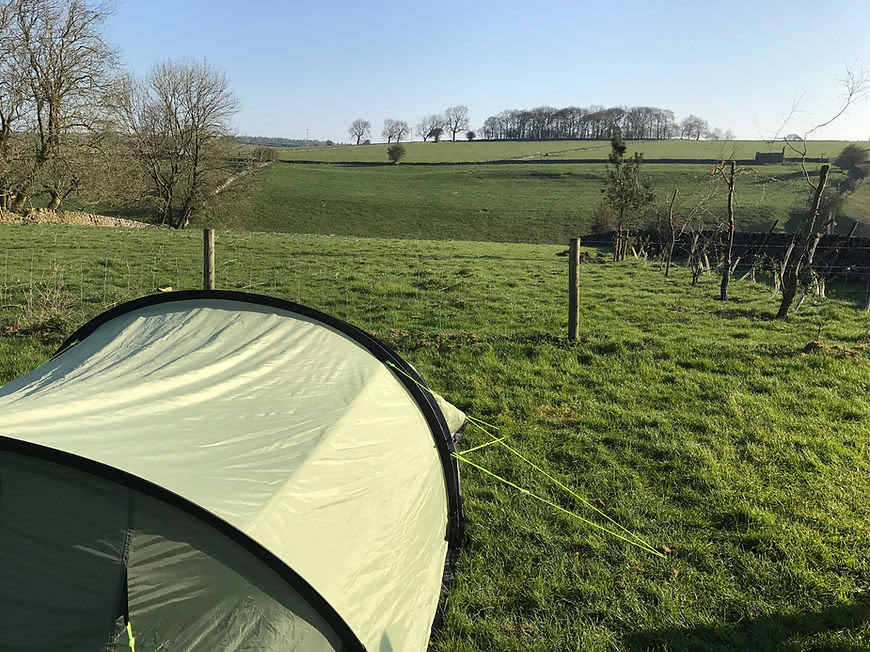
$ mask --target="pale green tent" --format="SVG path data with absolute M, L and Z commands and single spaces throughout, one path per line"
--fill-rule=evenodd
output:
M 219 291 L 171 293 L 137 300 L 104 313 L 77 331 L 52 360 L 0 388 L 0 650 L 126 650 L 133 636 L 136 650 L 320 650 L 425 651 L 445 579 L 463 528 L 458 470 L 451 454 L 464 415 L 426 391 L 421 377 L 388 347 L 349 324 L 305 307 L 268 297 Z

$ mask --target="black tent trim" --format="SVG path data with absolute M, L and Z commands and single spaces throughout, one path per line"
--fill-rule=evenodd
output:
M 134 475 L 102 463 L 60 450 L 0 435 L 0 450 L 39 459 L 90 474 L 142 493 L 179 509 L 198 519 L 238 544 L 264 563 L 284 580 L 320 614 L 340 639 L 344 650 L 351 652 L 365 652 L 366 648 L 340 615 L 324 597 L 286 563 L 255 541 L 226 521 L 174 492 Z

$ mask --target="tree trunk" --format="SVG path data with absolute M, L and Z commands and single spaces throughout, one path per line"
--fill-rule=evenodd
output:
M 62 204 L 62 199 L 60 195 L 55 191 L 50 191 L 50 196 L 51 198 L 47 208 L 51 210 L 59 210 Z
M 727 290 L 732 269 L 732 255 L 735 232 L 735 223 L 733 205 L 733 199 L 735 182 L 736 164 L 733 160 L 730 163 L 730 172 L 727 180 L 728 184 L 727 206 L 729 237 L 725 255 L 722 273 L 722 279 L 720 287 L 720 301 L 727 301 Z
M 825 186 L 830 165 L 823 165 L 820 171 L 819 180 L 807 218 L 804 231 L 799 234 L 796 249 L 789 258 L 783 270 L 782 287 L 782 300 L 776 318 L 781 319 L 785 318 L 797 292 L 797 287 L 799 275 L 804 258 L 808 255 L 811 240 L 814 235 L 814 229 L 823 190 Z
M 665 273 L 665 277 L 668 277 L 675 245 L 676 237 L 673 219 L 673 210 L 675 201 L 677 194 L 677 189 L 674 189 L 671 201 L 670 201 L 668 213 L 668 220 L 670 239 L 666 260 Z

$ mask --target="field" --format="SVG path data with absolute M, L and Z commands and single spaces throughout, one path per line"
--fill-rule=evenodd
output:
M 198 226 L 214 226 L 224 229 L 361 236 L 562 244 L 570 237 L 589 233 L 598 209 L 607 166 L 602 163 L 563 163 L 561 159 L 607 158 L 608 143 L 595 141 L 547 141 L 539 142 L 475 142 L 407 143 L 408 162 L 435 163 L 439 165 L 386 165 L 385 145 L 309 149 L 279 148 L 279 157 L 322 160 L 324 164 L 280 161 L 244 179 L 251 187 L 248 199 L 199 218 Z M 776 219 L 780 229 L 794 229 L 810 193 L 799 164 L 791 163 L 780 165 L 743 166 L 735 194 L 737 229 L 766 231 Z M 641 171 L 650 180 L 659 200 L 651 215 L 662 215 L 672 190 L 678 189 L 677 215 L 686 215 L 699 209 L 704 222 L 714 228 L 725 219 L 725 184 L 711 174 L 710 163 L 647 163 Z M 648 141 L 629 143 L 629 148 L 643 151 L 647 158 L 706 158 L 753 157 L 755 151 L 779 150 L 762 141 Z M 863 190 L 847 200 L 839 228 L 846 232 L 854 221 L 861 223 L 857 235 L 870 235 L 870 207 Z M 71 200 L 69 208 L 141 220 L 149 214 L 149 206 L 80 205 Z M 809 142 L 809 154 L 835 156 L 846 143 L 831 141 Z M 830 183 L 842 181 L 843 173 L 834 167 Z M 512 163 L 484 163 L 508 158 L 523 159 Z M 808 171 L 815 175 L 820 164 L 809 163 Z M 560 150 L 582 148 L 560 155 Z
M 279 158 L 329 162 L 325 165 L 277 163 L 257 176 L 258 188 L 251 206 L 217 222 L 219 226 L 246 230 L 435 239 L 457 239 L 536 243 L 563 243 L 575 235 L 589 233 L 600 199 L 607 166 L 601 163 L 561 164 L 554 160 L 606 158 L 610 147 L 604 141 L 546 141 L 538 142 L 476 142 L 406 143 L 408 163 L 457 163 L 461 165 L 343 165 L 339 162 L 386 163 L 386 145 L 307 149 L 279 148 Z M 767 230 L 776 219 L 780 228 L 792 228 L 810 193 L 799 164 L 747 166 L 739 179 L 735 197 L 738 229 Z M 648 164 L 643 167 L 661 202 L 678 188 L 677 213 L 688 214 L 706 197 L 705 220 L 715 227 L 725 216 L 725 186 L 711 178 L 710 164 Z M 629 151 L 642 151 L 647 158 L 753 158 L 756 151 L 779 151 L 783 145 L 754 141 L 650 141 L 629 143 Z M 846 142 L 818 141 L 808 143 L 808 154 L 835 157 Z M 862 204 L 850 199 L 841 229 L 848 229 L 852 219 L 870 224 L 870 217 Z M 483 165 L 479 163 L 522 157 L 528 162 Z M 842 173 L 836 169 L 830 179 L 837 181 Z M 816 172 L 819 164 L 808 164 L 809 171 Z M 858 234 L 865 234 L 870 228 L 862 227 Z
M 565 340 L 566 263 L 555 246 L 219 232 L 217 246 L 218 286 L 281 296 L 334 314 L 379 335 L 422 371 L 432 386 L 471 415 L 497 425 L 510 443 L 666 554 L 663 560 L 532 501 L 468 466 L 462 469 L 470 538 L 458 565 L 438 651 L 723 650 L 862 650 L 870 648 L 870 409 L 867 314 L 842 301 L 806 302 L 792 322 L 770 321 L 776 307 L 768 287 L 735 282 L 727 305 L 714 300 L 718 281 L 708 275 L 693 289 L 683 268 L 665 280 L 654 266 L 635 262 L 581 266 L 581 341 Z M 41 364 L 76 325 L 118 301 L 153 292 L 158 286 L 199 287 L 201 233 L 59 227 L 2 227 L 0 238 L 0 383 Z M 598 518 L 496 445 L 471 454 L 484 467 L 593 520 Z M 489 441 L 485 434 L 469 428 L 462 449 Z
M 418 142 L 403 143 L 406 150 L 405 162 L 475 162 L 522 158 L 548 158 L 554 156 L 573 159 L 607 159 L 609 152 L 609 141 L 581 141 L 536 141 Z M 628 156 L 640 151 L 648 159 L 663 158 L 716 159 L 753 159 L 756 152 L 780 152 L 784 144 L 761 141 L 695 141 L 667 140 L 663 141 L 628 141 Z M 388 162 L 385 144 L 339 146 L 312 148 L 275 148 L 280 160 L 300 160 L 334 162 Z M 847 143 L 842 141 L 809 141 L 808 146 L 808 157 L 828 156 L 833 160 Z M 785 156 L 793 156 L 787 148 Z
M 606 166 L 602 164 L 546 164 L 351 167 L 338 165 L 276 164 L 260 173 L 252 207 L 226 218 L 218 226 L 248 230 L 410 238 L 457 239 L 536 243 L 566 243 L 568 238 L 588 232 L 601 196 Z M 791 212 L 803 206 L 807 196 L 806 183 L 798 168 L 790 165 L 767 165 L 739 177 L 735 199 L 738 227 L 747 230 L 767 230 L 775 219 L 783 227 L 791 217 Z M 708 165 L 658 164 L 644 167 L 661 199 L 674 188 L 679 188 L 677 211 L 687 213 L 712 191 L 706 206 L 708 224 L 717 225 L 725 210 L 725 185 L 712 179 Z

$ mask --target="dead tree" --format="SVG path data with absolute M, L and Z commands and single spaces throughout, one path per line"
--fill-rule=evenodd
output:
M 722 278 L 720 286 L 720 301 L 727 301 L 727 290 L 732 270 L 732 259 L 735 230 L 735 222 L 733 204 L 733 199 L 735 184 L 736 168 L 736 164 L 733 159 L 730 163 L 730 170 L 726 176 L 723 168 L 722 174 L 725 179 L 728 188 L 727 199 L 728 241 L 726 246 L 722 269 Z
M 668 209 L 668 222 L 669 240 L 666 253 L 665 278 L 669 277 L 669 274 L 673 256 L 673 252 L 675 247 L 677 235 L 674 220 L 674 206 L 677 195 L 677 189 L 674 189 Z
M 809 259 L 812 242 L 827 225 L 817 231 L 817 220 L 821 198 L 827 179 L 829 168 L 827 164 L 821 167 L 818 184 L 816 185 L 814 194 L 801 230 L 797 233 L 792 247 L 790 247 L 783 262 L 782 283 L 782 298 L 777 315 L 778 319 L 785 319 L 797 292 L 799 275 Z

